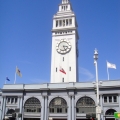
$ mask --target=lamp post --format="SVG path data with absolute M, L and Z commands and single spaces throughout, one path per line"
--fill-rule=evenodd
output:
M 94 57 L 94 62 L 96 73 L 96 80 L 97 94 L 97 107 L 96 111 L 98 119 L 99 120 L 100 120 L 100 113 L 98 113 L 98 109 L 100 108 L 99 103 L 99 89 L 98 76 L 98 67 L 97 63 L 98 57 L 98 53 L 97 49 L 95 49 L 93 59 Z

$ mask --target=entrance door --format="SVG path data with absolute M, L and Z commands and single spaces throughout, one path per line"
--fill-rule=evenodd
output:
M 115 118 L 107 118 L 104 120 L 115 120 Z
M 75 119 L 78 120 L 92 120 L 90 119 L 86 119 L 80 118 L 82 119 Z
M 40 118 L 24 118 L 24 120 L 40 120 Z
M 64 119 L 58 118 L 59 119 L 54 118 L 56 119 L 53 118 L 53 120 L 66 120 L 68 119 Z
M 9 120 L 15 120 L 15 118 L 9 117 Z

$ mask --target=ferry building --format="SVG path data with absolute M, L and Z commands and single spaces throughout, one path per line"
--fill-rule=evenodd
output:
M 89 120 L 89 118 L 86 118 L 86 114 L 91 113 L 96 114 L 97 99 L 96 98 L 96 83 L 88 82 L 78 82 L 79 79 L 78 74 L 78 46 L 79 36 L 77 28 L 78 28 L 76 17 L 73 11 L 72 6 L 69 0 L 61 0 L 61 4 L 59 4 L 58 12 L 53 16 L 52 38 L 51 63 L 51 74 L 50 83 L 40 84 L 5 84 L 0 92 L 0 120 L 6 119 L 13 120 Z M 101 120 L 115 120 L 113 115 L 115 111 L 120 111 L 120 80 L 109 80 L 111 81 L 105 80 L 107 81 L 99 81 L 99 96 L 100 106 L 102 110 L 100 116 Z M 16 118 L 12 117 L 12 113 L 16 113 Z

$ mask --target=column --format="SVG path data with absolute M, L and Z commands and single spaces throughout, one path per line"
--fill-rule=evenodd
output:
M 74 96 L 72 96 L 72 120 L 76 119 L 75 118 L 74 115 L 75 117 L 75 113 L 74 109 L 75 105 L 74 107 Z
M 45 96 L 45 109 L 44 114 L 45 112 L 44 116 L 44 120 L 47 120 L 47 96 Z
M 22 117 L 18 120 L 23 120 L 24 115 L 24 111 L 23 102 L 23 97 L 20 98 L 20 104 L 19 102 L 20 107 L 19 105 L 20 110 L 20 114 L 22 114 Z
M 41 120 L 44 120 L 44 96 L 42 96 L 41 109 Z
M 3 102 L 3 98 L 2 96 L 1 102 L 1 106 L 0 110 L 1 108 L 0 113 L 0 120 L 2 120 L 2 114 Z
M 103 99 L 101 94 L 100 96 L 100 104 L 102 111 L 103 109 Z M 103 113 L 102 112 L 100 117 L 101 119 L 102 120 L 104 119 Z
M 20 108 L 20 97 L 18 97 L 17 104 L 17 108 L 21 109 Z M 20 118 L 17 118 L 17 120 L 20 120 Z
M 68 120 L 71 120 L 72 115 L 71 117 L 72 114 L 71 109 L 72 106 L 71 103 L 71 96 L 69 96 L 69 101 L 68 114 Z
M 6 97 L 4 95 L 3 100 L 4 98 L 3 102 L 4 100 L 3 104 L 2 115 L 2 120 L 4 118 L 5 114 L 6 102 Z
M 17 104 L 18 109 L 20 106 L 20 97 L 18 97 Z

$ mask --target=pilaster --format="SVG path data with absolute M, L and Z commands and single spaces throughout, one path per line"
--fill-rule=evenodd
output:
M 23 101 L 23 97 L 21 97 L 20 100 L 19 106 L 20 110 L 20 114 L 22 114 L 22 116 L 19 120 L 23 120 L 23 118 L 22 117 L 24 116 L 24 112 Z
M 71 96 L 69 96 L 69 101 L 68 114 L 68 120 L 71 120 L 72 115 L 71 108 L 72 110 L 72 105 L 70 104 L 72 104 L 71 100 Z
M 72 96 L 72 120 L 75 120 L 75 105 L 74 100 L 75 102 L 74 97 L 75 96 Z
M 4 118 L 5 114 L 6 102 L 6 96 L 3 96 L 3 103 L 2 116 L 2 120 Z
M 0 113 L 0 119 L 2 119 L 2 115 L 3 103 L 3 98 L 2 96 L 1 102 L 1 106 L 0 110 L 1 108 Z
M 42 96 L 42 102 L 41 107 L 42 105 L 41 112 L 41 120 L 44 120 L 44 106 L 45 102 L 44 98 L 46 97 Z
M 45 112 L 44 116 L 44 120 L 47 120 L 47 96 L 45 96 L 45 109 L 44 114 Z

